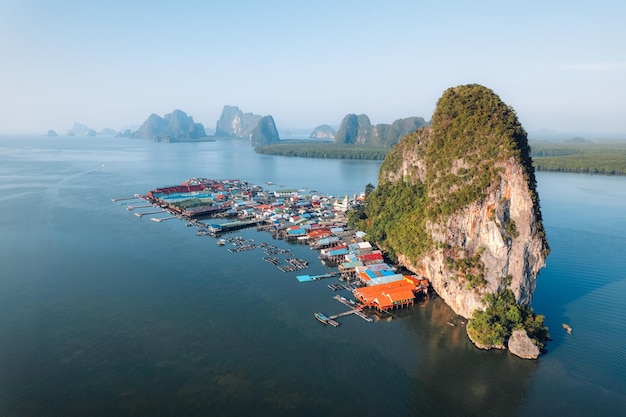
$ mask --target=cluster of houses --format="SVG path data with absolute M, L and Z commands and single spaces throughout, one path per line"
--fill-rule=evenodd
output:
M 417 293 L 428 293 L 428 281 L 411 274 L 399 273 L 396 268 L 385 262 L 382 252 L 371 245 L 368 241 L 364 240 L 362 232 L 348 232 L 348 239 L 335 234 L 319 239 L 314 245 L 330 245 L 325 248 L 320 249 L 320 257 L 337 263 L 342 279 L 352 284 L 353 294 L 360 303 L 383 311 L 413 305 Z M 332 237 L 341 238 L 334 242 Z
M 236 180 L 214 180 L 193 178 L 178 186 L 160 188 L 149 192 L 145 197 L 160 205 L 189 219 L 206 216 L 217 217 L 237 216 L 242 221 L 255 220 L 276 237 L 309 245 L 320 252 L 320 258 L 337 266 L 343 279 L 349 284 L 355 297 L 362 304 L 384 311 L 413 304 L 417 292 L 427 292 L 429 282 L 416 276 L 398 273 L 395 268 L 386 263 L 382 253 L 365 239 L 365 233 L 348 229 L 345 212 L 363 200 L 363 195 L 340 199 L 324 196 L 312 191 L 277 189 L 273 191 L 265 190 L 259 186 Z

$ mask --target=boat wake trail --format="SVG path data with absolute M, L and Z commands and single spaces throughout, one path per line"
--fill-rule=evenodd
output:
M 48 224 L 51 220 L 51 212 L 52 208 L 62 206 L 65 204 L 64 200 L 59 196 L 60 192 L 64 185 L 80 177 L 93 172 L 99 170 L 106 165 L 102 164 L 98 166 L 64 177 L 63 177 L 56 182 L 48 186 L 42 194 L 41 203 L 34 213 L 34 217 L 37 219 L 39 224 Z

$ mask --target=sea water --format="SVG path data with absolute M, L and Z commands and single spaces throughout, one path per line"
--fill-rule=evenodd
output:
M 521 360 L 503 351 L 479 351 L 466 339 L 464 321 L 435 296 L 370 323 L 355 316 L 342 317 L 338 328 L 322 325 L 312 316 L 317 310 L 332 315 L 346 310 L 327 286 L 333 279 L 299 284 L 296 272 L 284 273 L 262 259 L 261 249 L 232 253 L 176 218 L 157 223 L 125 209 L 131 200 L 110 201 L 195 177 L 243 179 L 254 183 L 274 182 L 275 187 L 314 190 L 337 196 L 359 194 L 369 182 L 375 185 L 380 162 L 291 158 L 255 154 L 248 142 L 239 140 L 166 144 L 126 138 L 4 137 L 0 139 L 0 416 L 153 416 L 258 415 L 286 416 L 393 415 L 453 416 L 550 415 L 620 415 L 626 405 L 626 352 L 625 329 L 626 262 L 623 255 L 626 242 L 626 178 L 567 174 L 537 173 L 538 187 L 551 253 L 538 279 L 533 308 L 546 317 L 553 340 L 538 361 Z M 309 261 L 308 275 L 328 272 L 308 246 L 292 245 L 252 229 L 232 235 L 291 249 L 295 256 Z M 571 336 L 560 326 L 564 323 L 573 327 Z

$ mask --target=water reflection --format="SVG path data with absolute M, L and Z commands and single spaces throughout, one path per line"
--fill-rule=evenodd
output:
M 504 351 L 485 351 L 475 348 L 466 335 L 465 319 L 456 315 L 439 297 L 433 296 L 423 306 L 415 307 L 411 315 L 404 318 L 406 324 L 415 334 L 424 353 L 419 354 L 420 358 L 416 368 L 416 380 L 414 390 L 415 401 L 420 403 L 425 415 L 471 415 L 492 416 L 515 415 L 526 399 L 532 383 L 532 379 L 538 367 L 538 362 L 520 359 Z

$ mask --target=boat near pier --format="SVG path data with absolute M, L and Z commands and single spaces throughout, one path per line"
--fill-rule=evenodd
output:
M 314 315 L 317 320 L 324 324 L 329 324 L 333 326 L 334 327 L 338 327 L 339 323 L 321 313 L 322 312 L 318 312 L 314 313 Z

